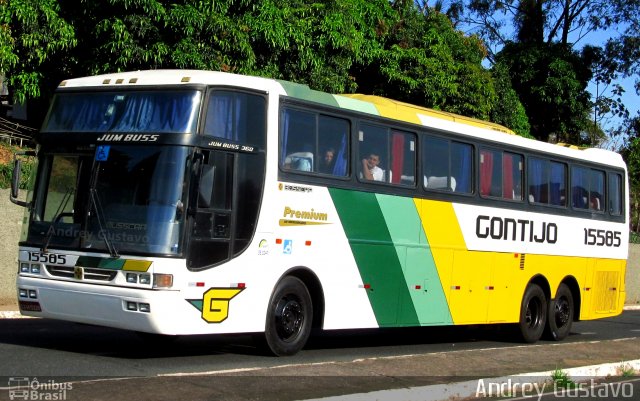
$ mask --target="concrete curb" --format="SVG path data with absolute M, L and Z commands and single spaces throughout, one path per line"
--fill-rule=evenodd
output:
M 522 394 L 524 399 L 561 390 L 555 387 L 552 380 L 553 371 L 545 371 L 519 374 L 494 378 L 484 378 L 454 383 L 414 387 L 403 389 L 377 391 L 373 392 L 305 400 L 306 401 L 394 401 L 398 400 L 425 401 L 446 401 L 465 400 L 490 397 L 513 397 Z M 598 382 L 592 381 L 621 375 L 632 370 L 637 374 L 640 370 L 640 359 L 635 360 L 572 368 L 562 369 L 561 372 L 566 374 L 574 383 L 585 383 L 578 387 L 582 395 Z

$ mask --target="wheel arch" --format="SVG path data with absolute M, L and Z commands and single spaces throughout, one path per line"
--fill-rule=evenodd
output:
M 580 287 L 577 280 L 574 276 L 566 276 L 561 282 L 560 284 L 565 284 L 569 289 L 573 298 L 574 309 L 573 320 L 575 321 L 579 321 L 581 306 L 581 296 Z
M 540 274 L 537 275 L 532 277 L 524 288 L 524 292 L 531 284 L 535 284 L 539 286 L 543 291 L 546 297 L 548 303 L 551 299 L 551 291 L 549 283 L 546 277 Z
M 311 297 L 313 309 L 313 317 L 312 328 L 317 329 L 323 328 L 325 304 L 323 287 L 317 275 L 310 269 L 304 266 L 297 266 L 289 269 L 279 278 L 276 284 L 288 276 L 292 276 L 302 281 L 308 290 Z

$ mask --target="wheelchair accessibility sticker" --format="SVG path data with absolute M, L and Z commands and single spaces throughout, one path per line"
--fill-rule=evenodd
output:
M 283 253 L 288 255 L 292 254 L 292 240 L 289 239 L 285 239 L 283 245 Z

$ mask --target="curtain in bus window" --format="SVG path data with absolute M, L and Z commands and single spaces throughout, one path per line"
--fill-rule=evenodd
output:
M 347 154 L 347 135 L 343 134 L 342 136 L 340 148 L 337 154 L 335 163 L 333 169 L 333 175 L 342 176 L 346 176 L 347 162 L 346 156 Z
M 575 208 L 584 209 L 588 208 L 589 182 L 589 170 L 584 168 L 574 167 L 571 174 L 572 192 L 572 206 Z
M 391 174 L 391 182 L 395 184 L 400 183 L 401 179 L 404 161 L 404 134 L 396 132 L 392 132 L 392 151 Z
M 229 93 L 217 92 L 212 97 L 209 103 L 206 124 L 205 135 L 210 135 L 228 140 L 239 141 L 246 141 L 246 138 L 240 137 L 244 130 L 239 129 L 241 122 L 243 103 L 241 98 L 235 94 Z
M 508 154 L 503 154 L 503 186 L 502 197 L 508 199 L 515 199 L 513 176 L 513 163 L 512 156 Z
M 560 206 L 566 206 L 566 197 L 565 193 L 566 189 L 565 179 L 566 181 L 565 165 L 558 163 L 551 162 L 551 179 L 549 191 L 549 203 L 553 205 Z
M 472 170 L 471 166 L 472 160 L 472 148 L 470 145 L 453 142 L 451 145 L 451 187 L 455 192 L 470 193 L 471 191 Z
M 489 196 L 491 193 L 492 184 L 493 164 L 493 154 L 489 151 L 480 151 L 480 192 L 482 196 Z
M 105 131 L 112 125 L 115 115 L 113 112 L 109 113 L 109 108 L 113 98 L 113 94 L 97 94 L 89 97 L 81 95 L 57 95 L 52 110 L 51 114 L 46 124 L 46 130 L 51 131 L 74 131 L 78 132 L 87 131 Z
M 531 158 L 533 159 L 529 159 L 529 168 L 528 172 L 529 178 L 529 201 L 539 203 L 545 203 L 543 199 L 543 193 L 545 192 L 546 182 L 546 175 L 544 172 L 543 166 L 548 162 L 539 159 L 535 159 Z
M 65 131 L 82 132 L 172 132 L 183 133 L 192 132 L 196 114 L 197 92 L 124 92 L 116 93 L 58 94 L 49 118 L 44 126 L 44 131 L 55 132 Z
M 110 131 L 121 132 L 177 132 L 181 133 L 188 132 L 194 117 L 192 108 L 193 102 L 193 93 L 177 93 L 137 93 L 133 96 L 126 93 L 121 117 L 111 126 Z

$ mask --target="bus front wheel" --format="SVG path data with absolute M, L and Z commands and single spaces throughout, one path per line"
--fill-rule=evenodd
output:
M 541 337 L 545 328 L 548 310 L 546 297 L 541 287 L 536 284 L 531 284 L 527 287 L 522 300 L 520 318 L 518 326 L 521 337 L 524 342 L 531 343 L 538 341 Z
M 311 332 L 313 317 L 313 309 L 310 295 L 304 283 L 296 277 L 288 276 L 281 280 L 276 287 L 269 303 L 264 337 L 269 351 L 278 356 L 285 356 L 294 355 L 303 348 L 307 341 Z
M 549 303 L 548 320 L 545 332 L 545 337 L 557 341 L 563 340 L 570 333 L 574 315 L 574 307 L 573 296 L 568 286 L 563 283 L 558 288 L 555 299 Z

